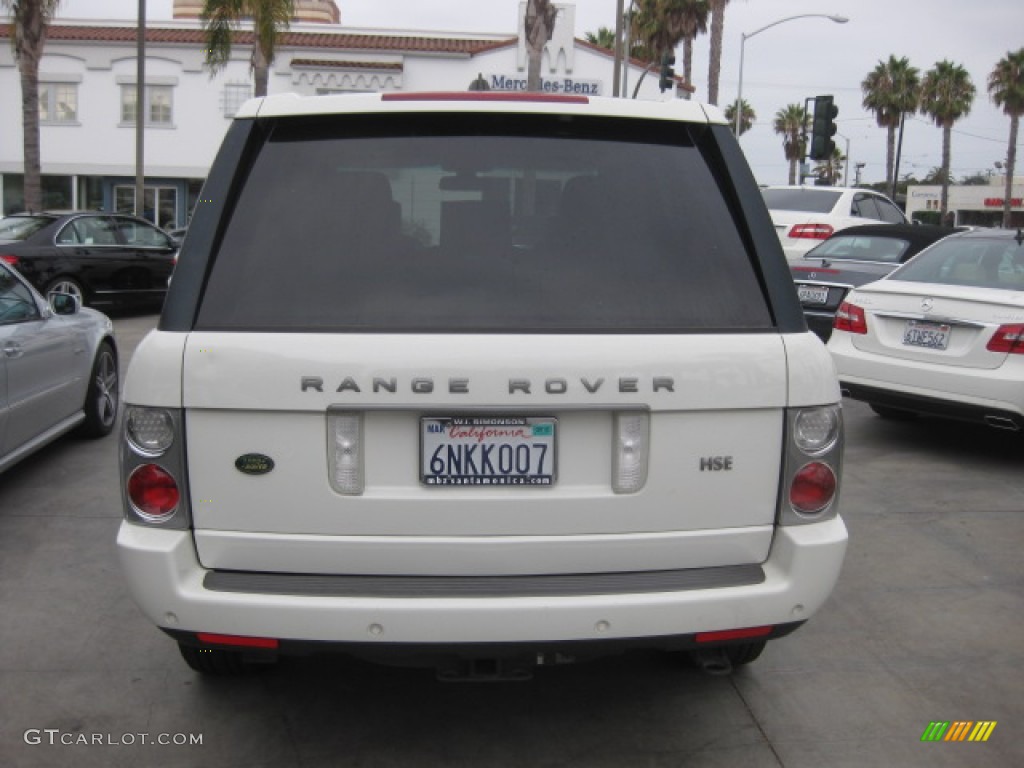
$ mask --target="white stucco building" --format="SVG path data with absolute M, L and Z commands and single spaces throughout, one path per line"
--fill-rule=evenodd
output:
M 959 225 L 989 227 L 1001 227 L 1002 223 L 1005 195 L 1006 176 L 993 176 L 988 185 L 953 185 L 949 186 L 947 209 L 953 216 L 953 223 Z M 907 190 L 906 215 L 913 220 L 938 222 L 941 198 L 941 185 L 910 185 Z M 1011 198 L 1011 227 L 1024 227 L 1024 178 L 1015 176 L 1013 180 Z
M 45 207 L 53 209 L 84 208 L 133 211 L 135 162 L 136 28 L 133 22 L 62 21 L 51 25 L 40 70 L 41 156 Z M 280 39 L 268 86 L 271 93 L 294 92 L 306 95 L 334 92 L 442 90 L 465 90 L 480 76 L 491 89 L 525 89 L 527 55 L 521 33 L 511 29 L 508 35 L 347 29 L 329 12 L 334 2 L 305 2 L 311 22 L 296 22 Z M 212 78 L 204 65 L 204 34 L 198 21 L 180 12 L 176 21 L 151 24 L 146 29 L 144 162 L 146 182 L 145 215 L 163 226 L 182 226 L 186 220 L 226 129 L 238 106 L 253 94 L 250 70 L 251 33 L 239 32 L 228 67 Z M 574 5 L 560 5 L 553 36 L 545 51 L 543 74 L 545 90 L 612 96 L 613 55 L 576 37 Z M 22 208 L 23 156 L 20 77 L 9 42 L 10 24 L 0 19 L 0 196 L 5 214 Z M 672 98 L 672 92 L 660 93 L 657 70 L 646 76 L 637 97 L 651 99 Z M 644 68 L 633 61 L 625 77 L 631 94 Z M 177 0 L 183 12 L 198 3 Z

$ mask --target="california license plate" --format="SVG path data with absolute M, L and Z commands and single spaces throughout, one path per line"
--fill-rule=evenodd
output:
M 904 332 L 903 344 L 906 345 L 938 350 L 946 350 L 948 345 L 951 325 L 922 321 L 911 320 L 907 322 Z
M 447 416 L 443 417 L 422 417 L 421 424 L 420 478 L 423 485 L 433 486 L 551 486 L 555 483 L 557 419 L 550 417 L 490 416 Z
M 802 304 L 818 304 L 823 305 L 827 303 L 828 297 L 828 288 L 825 286 L 816 286 L 800 284 L 797 287 L 798 298 Z

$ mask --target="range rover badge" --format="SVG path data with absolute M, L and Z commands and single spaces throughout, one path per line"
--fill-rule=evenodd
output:
M 275 465 L 273 459 L 266 455 L 255 453 L 249 453 L 238 457 L 235 461 L 235 466 L 237 470 L 245 474 L 252 475 L 261 475 L 269 473 L 273 470 Z

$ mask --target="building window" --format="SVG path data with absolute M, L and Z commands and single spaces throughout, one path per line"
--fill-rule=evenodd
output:
M 147 85 L 144 89 L 146 125 L 151 126 L 163 126 L 170 127 L 173 122 L 173 92 L 171 86 L 161 85 Z M 134 124 L 136 120 L 137 109 L 136 100 L 136 88 L 134 84 L 121 86 L 121 124 Z
M 222 95 L 222 106 L 224 116 L 230 118 L 235 116 L 242 104 L 252 96 L 252 87 L 246 83 L 232 83 L 225 85 Z
M 77 123 L 77 85 L 73 83 L 55 83 L 39 82 L 39 118 L 41 123 L 57 124 L 64 123 Z

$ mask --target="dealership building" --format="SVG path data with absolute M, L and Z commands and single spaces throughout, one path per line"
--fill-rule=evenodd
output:
M 947 211 L 953 216 L 953 223 L 959 226 L 1002 227 L 1006 177 L 993 175 L 985 185 L 950 185 L 948 192 Z M 906 214 L 911 220 L 938 224 L 941 202 L 941 185 L 910 185 L 907 190 L 906 203 Z M 1024 227 L 1024 177 L 1014 177 L 1011 195 L 1011 227 Z
M 41 163 L 46 209 L 97 209 L 133 212 L 135 205 L 137 34 L 135 21 L 107 22 L 58 20 L 50 26 L 39 70 Z M 470 89 L 525 90 L 527 59 L 522 31 L 526 2 L 519 2 L 518 29 L 505 34 L 433 33 L 399 30 L 359 30 L 347 28 L 333 0 L 296 0 L 296 21 L 280 36 L 269 78 L 268 93 L 317 94 Z M 205 35 L 198 20 L 201 0 L 175 0 L 173 21 L 150 21 L 145 30 L 145 85 L 141 112 L 144 116 L 145 216 L 165 227 L 184 226 L 231 118 L 252 94 L 250 63 L 252 35 L 242 26 L 226 67 L 212 77 L 204 65 Z M 574 5 L 560 3 L 552 37 L 545 48 L 542 70 L 545 92 L 612 96 L 614 71 L 613 54 L 576 37 Z M 23 153 L 20 76 L 10 43 L 10 23 L 0 20 L 0 66 L 0 197 L 5 214 L 23 209 Z M 624 69 L 622 91 L 631 94 L 639 82 L 638 99 L 664 99 L 687 94 L 686 85 L 661 94 L 657 70 L 645 76 L 643 62 L 630 62 Z

